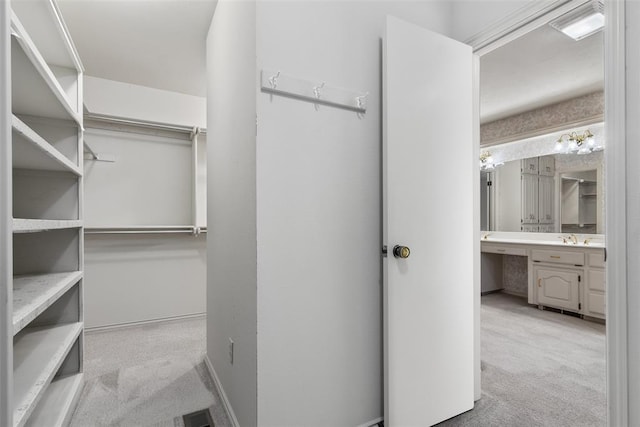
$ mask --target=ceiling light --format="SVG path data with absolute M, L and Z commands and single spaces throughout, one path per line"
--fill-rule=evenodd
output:
M 557 18 L 549 23 L 552 27 L 577 41 L 587 37 L 601 30 L 604 26 L 603 2 L 596 0 L 587 3 Z

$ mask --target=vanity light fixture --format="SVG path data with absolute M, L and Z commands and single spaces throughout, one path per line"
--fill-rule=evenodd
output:
M 554 151 L 560 153 L 567 153 L 588 154 L 597 151 L 601 151 L 604 147 L 601 145 L 596 143 L 593 133 L 588 129 L 583 132 L 584 133 L 573 132 L 561 135 L 556 142 L 554 147 Z
M 480 169 L 483 170 L 492 170 L 499 166 L 503 164 L 503 162 L 500 162 L 496 163 L 493 158 L 490 152 L 489 151 L 485 151 L 481 153 L 480 158 Z
M 594 34 L 601 30 L 604 26 L 604 6 L 602 0 L 593 0 L 557 18 L 549 23 L 550 26 L 577 41 Z

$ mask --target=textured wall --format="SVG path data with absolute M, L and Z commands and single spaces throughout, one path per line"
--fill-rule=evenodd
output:
M 578 125 L 587 122 L 595 123 L 603 120 L 604 110 L 604 92 L 600 91 L 526 112 L 502 119 L 487 123 L 481 125 L 481 145 L 489 145 L 512 141 L 537 135 L 544 134 Z
M 503 258 L 503 283 L 504 291 L 510 293 L 525 296 L 527 296 L 528 290 L 528 264 L 527 257 L 520 256 L 504 255 Z

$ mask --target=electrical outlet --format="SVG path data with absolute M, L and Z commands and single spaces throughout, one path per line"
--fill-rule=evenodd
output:
M 234 362 L 234 342 L 230 337 L 229 339 L 229 350 L 228 348 L 229 354 L 229 361 L 232 366 Z

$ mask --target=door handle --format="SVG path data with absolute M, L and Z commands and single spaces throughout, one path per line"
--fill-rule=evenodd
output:
M 401 258 L 405 259 L 409 257 L 410 255 L 410 250 L 407 246 L 395 245 L 393 249 L 393 254 L 395 258 Z

